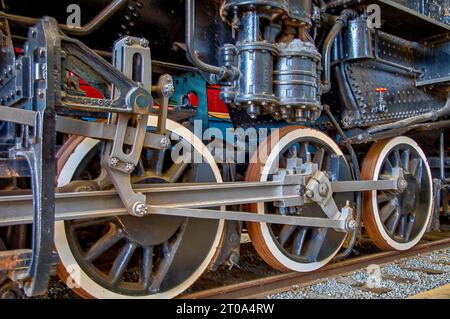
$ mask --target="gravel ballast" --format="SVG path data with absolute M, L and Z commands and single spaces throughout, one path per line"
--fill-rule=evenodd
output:
M 306 286 L 294 286 L 288 291 L 266 296 L 270 299 L 315 299 L 319 298 L 342 299 L 404 299 L 422 292 L 430 290 L 450 283 L 450 265 L 437 262 L 442 261 L 448 263 L 450 260 L 450 249 L 446 249 L 428 254 L 400 260 L 395 263 L 383 265 L 379 268 L 382 275 L 391 275 L 391 279 L 385 279 L 381 277 L 380 281 L 368 280 L 370 275 L 368 269 L 362 269 L 346 276 L 331 278 Z M 387 288 L 390 291 L 383 293 L 377 293 L 361 290 L 354 286 L 356 283 L 367 285 L 367 282 L 380 283 L 379 287 Z M 409 279 L 412 279 L 408 282 L 405 280 L 398 281 L 392 280 L 392 276 Z M 425 270 L 432 269 L 443 272 L 440 274 L 436 273 L 432 274 Z M 373 278 L 377 271 L 375 266 L 371 272 Z

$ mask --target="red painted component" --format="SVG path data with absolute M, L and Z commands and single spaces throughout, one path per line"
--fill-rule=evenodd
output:
M 14 50 L 16 54 L 21 54 L 25 51 L 23 49 L 19 47 L 15 47 Z
M 227 107 L 220 98 L 220 86 L 217 85 L 213 86 L 213 85 L 207 87 L 208 112 L 212 112 L 223 113 L 228 114 L 228 110 Z
M 198 107 L 199 103 L 198 95 L 193 92 L 189 92 L 188 95 L 189 103 L 191 106 Z
M 375 91 L 379 93 L 385 93 L 389 90 L 386 88 L 376 88 Z
M 79 79 L 80 83 L 80 89 L 85 92 L 87 97 L 103 99 L 104 97 L 99 91 L 85 82 L 81 79 Z
M 82 79 L 72 72 L 69 72 L 69 76 L 75 76 L 78 78 L 80 89 L 85 92 L 87 97 L 94 98 L 103 99 L 104 97 L 101 92 L 96 89 L 87 83 Z

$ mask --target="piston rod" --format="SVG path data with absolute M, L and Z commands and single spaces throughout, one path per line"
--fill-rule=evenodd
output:
M 278 202 L 289 201 L 290 205 L 303 205 L 300 184 L 293 179 L 286 181 L 223 183 L 200 183 L 190 184 L 138 185 L 133 189 L 146 195 L 149 210 L 149 214 L 154 214 L 215 219 L 241 220 L 259 222 L 310 225 L 317 225 L 308 219 L 278 220 L 287 216 L 266 215 L 256 216 L 258 214 L 237 212 L 223 212 L 217 209 L 204 210 L 199 208 L 214 208 L 232 205 L 268 202 Z M 55 204 L 56 220 L 68 220 L 84 218 L 94 218 L 127 214 L 127 211 L 115 190 L 103 191 L 64 193 L 55 193 Z M 0 226 L 32 223 L 32 195 L 15 195 L 9 196 L 7 191 L 0 194 Z M 350 192 L 374 190 L 396 190 L 398 179 L 374 181 L 331 182 L 333 192 Z M 337 227 L 331 219 L 325 219 L 321 227 Z

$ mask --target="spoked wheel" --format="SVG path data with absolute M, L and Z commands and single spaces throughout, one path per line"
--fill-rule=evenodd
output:
M 410 138 L 401 136 L 391 139 L 383 140 L 372 145 L 363 163 L 361 177 L 365 180 L 378 180 L 391 178 L 396 169 L 401 169 L 407 187 L 402 191 L 372 191 L 364 193 L 363 218 L 363 224 L 368 234 L 376 246 L 383 250 L 407 250 L 417 244 L 425 232 L 432 213 L 432 201 L 433 193 L 431 172 L 425 154 L 416 142 Z
M 282 271 L 291 270 L 301 272 L 312 271 L 321 267 L 327 263 L 337 254 L 345 239 L 347 233 L 339 232 L 333 229 L 259 223 L 247 223 L 247 228 L 252 242 L 259 255 L 272 267 Z M 280 169 L 286 168 L 286 164 L 289 159 L 301 159 L 305 162 L 311 161 L 317 163 L 320 170 L 328 172 L 332 181 L 338 181 L 351 180 L 351 173 L 347 164 L 339 165 L 335 160 L 344 156 L 338 146 L 326 135 L 316 130 L 297 126 L 280 128 L 277 141 L 271 142 L 276 138 L 273 134 L 261 144 L 251 161 L 246 176 L 246 181 L 270 181 L 275 173 Z M 260 214 L 275 214 L 294 215 L 310 217 L 327 217 L 323 210 L 316 204 L 306 204 L 300 207 L 294 207 L 287 209 L 279 209 L 272 203 L 259 203 L 251 205 L 251 211 Z M 340 193 L 333 196 L 338 207 L 343 207 L 347 200 L 354 201 L 352 193 Z M 262 161 L 257 153 L 267 155 L 267 160 Z
M 57 222 L 55 232 L 55 243 L 60 259 L 58 274 L 64 282 L 71 282 L 75 292 L 84 298 L 172 298 L 187 289 L 206 269 L 214 257 L 222 235 L 224 221 L 163 216 L 148 216 L 141 218 L 126 215 L 107 218 Z M 188 130 L 175 122 L 167 120 L 167 129 L 171 134 L 172 148 L 157 157 L 156 151 L 144 150 L 142 159 L 133 177 L 133 183 L 145 183 L 222 182 L 220 173 L 213 158 L 203 143 Z M 64 147 L 60 153 L 58 186 L 69 191 L 81 191 L 98 190 L 99 183 L 92 182 L 99 176 L 100 142 L 89 138 L 79 139 L 73 138 L 68 141 L 77 144 Z M 171 154 L 179 143 L 186 143 L 193 150 L 203 156 L 203 163 L 189 164 L 172 160 Z M 162 169 L 154 169 L 154 162 L 149 159 L 162 158 Z M 157 127 L 157 118 L 153 116 L 149 118 L 149 127 Z M 67 152 L 72 152 L 68 157 Z

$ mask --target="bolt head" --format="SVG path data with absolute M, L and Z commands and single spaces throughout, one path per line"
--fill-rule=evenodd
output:
M 328 195 L 328 191 L 329 191 L 328 187 L 325 183 L 321 183 L 323 184 L 320 184 L 319 189 L 319 194 L 323 197 L 327 196 Z
M 173 83 L 171 82 L 167 83 L 163 88 L 163 94 L 167 97 L 169 97 L 173 95 L 175 89 Z
M 408 182 L 402 177 L 400 177 L 398 181 L 398 186 L 399 190 L 403 191 L 404 190 L 408 187 Z
M 149 41 L 147 39 L 143 38 L 142 38 L 140 40 L 140 45 L 145 48 L 146 47 L 148 47 L 149 43 Z
M 142 202 L 136 202 L 133 206 L 133 211 L 136 216 L 144 216 L 148 214 L 148 208 L 146 204 Z
M 126 37 L 125 40 L 125 44 L 130 46 L 133 45 L 134 41 L 133 42 L 133 38 L 129 37 Z
M 109 165 L 113 167 L 116 167 L 119 163 L 119 159 L 115 157 L 111 157 L 109 160 Z
M 132 163 L 126 163 L 125 166 L 125 168 L 127 172 L 131 172 L 134 171 L 135 167 L 136 166 Z
M 307 190 L 305 194 L 308 198 L 312 198 L 314 194 L 312 190 Z
M 160 142 L 160 146 L 165 149 L 166 148 L 168 148 L 170 144 L 170 142 L 169 138 L 165 137 L 164 137 L 162 138 L 161 138 Z
M 347 224 L 347 226 L 349 230 L 353 230 L 356 229 L 357 224 L 356 221 L 357 220 L 351 219 L 350 219 Z

